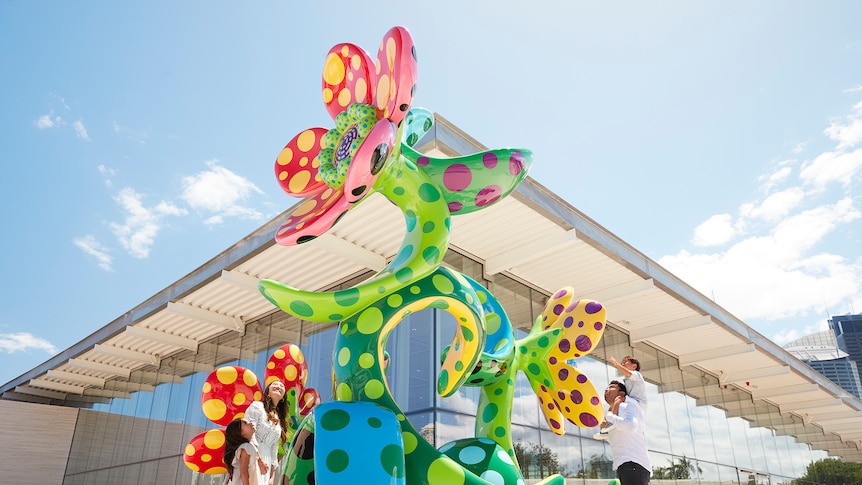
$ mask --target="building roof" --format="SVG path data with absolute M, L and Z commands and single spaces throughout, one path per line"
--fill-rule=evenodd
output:
M 529 177 L 513 194 L 490 208 L 452 218 L 452 248 L 483 262 L 487 277 L 502 273 L 548 294 L 563 286 L 573 286 L 575 293 L 604 303 L 609 324 L 627 334 L 633 346 L 648 345 L 676 357 L 681 368 L 694 368 L 694 373 L 680 373 L 681 382 L 661 382 L 660 391 L 683 391 L 702 404 L 720 404 L 738 398 L 733 414 L 851 461 L 862 462 L 862 402 L 756 331 Z M 373 196 L 349 212 L 332 230 L 311 242 L 296 247 L 277 246 L 272 239 L 284 216 L 274 219 L 178 281 L 44 363 L 1 386 L 2 399 L 83 406 L 139 390 L 151 390 L 161 382 L 180 382 L 185 375 L 213 370 L 188 357 L 215 351 L 213 339 L 255 331 L 245 324 L 273 312 L 273 306 L 256 290 L 259 278 L 275 279 L 303 289 L 320 290 L 370 271 L 379 271 L 396 255 L 405 232 L 402 214 L 381 196 Z M 479 151 L 485 148 L 440 117 L 419 150 L 451 156 Z M 763 422 L 755 407 L 773 404 L 786 419 L 781 423 Z M 715 387 L 686 381 L 691 376 L 708 374 L 718 379 Z M 241 348 L 229 357 L 221 344 L 218 348 L 225 360 L 243 357 Z M 301 337 L 284 330 L 284 341 L 296 341 Z M 308 261 L 315 261 L 314 271 L 303 270 Z M 128 385 L 133 374 L 138 385 Z

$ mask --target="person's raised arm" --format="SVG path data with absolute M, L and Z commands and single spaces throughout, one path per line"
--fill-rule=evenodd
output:
M 617 361 L 614 357 L 610 357 L 609 359 L 609 363 L 610 363 L 621 373 L 627 378 L 631 377 L 632 374 L 631 371 L 619 363 Z

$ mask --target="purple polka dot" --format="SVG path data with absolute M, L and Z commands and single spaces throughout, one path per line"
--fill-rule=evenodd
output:
M 585 307 L 585 311 L 589 314 L 593 314 L 597 313 L 602 310 L 603 307 L 601 303 L 597 302 L 589 302 Z
M 596 427 L 599 423 L 598 419 L 593 415 L 589 413 L 581 413 L 579 416 L 581 422 L 587 427 Z
M 561 381 L 565 381 L 568 377 L 569 372 L 567 368 L 561 368 L 558 373 L 558 377 Z
M 581 351 L 584 352 L 588 351 L 593 345 L 593 343 L 589 337 L 585 335 L 582 335 L 576 338 L 575 344 L 576 348 Z
M 553 309 L 553 313 L 556 315 L 560 315 L 562 312 L 564 308 L 563 305 L 558 304 L 556 305 L 555 305 Z
M 564 392 L 562 391 L 558 391 L 558 398 L 561 400 L 565 400 L 566 396 Z
M 564 296 L 568 293 L 567 290 L 563 289 L 560 289 L 553 297 L 554 299 L 558 299 Z
M 576 379 L 578 383 L 579 383 L 583 384 L 587 382 L 587 376 L 584 374 L 579 374 Z
M 417 166 L 423 166 L 421 167 L 427 166 L 429 165 L 429 161 L 430 161 L 428 157 L 423 156 L 418 158 L 416 162 Z
M 472 172 L 465 164 L 455 163 L 446 168 L 443 175 L 443 183 L 446 188 L 452 191 L 458 192 L 463 190 L 469 186 L 472 180 Z
M 561 427 L 560 423 L 557 421 L 553 419 L 550 419 L 549 422 L 552 428 L 556 429 L 560 429 Z
M 552 356 L 552 357 L 549 358 L 548 362 L 553 365 L 557 363 L 557 358 Z
M 552 401 L 548 403 L 547 406 L 549 410 L 554 410 L 555 408 L 555 403 Z
M 583 322 L 585 321 L 579 321 L 578 326 L 579 328 L 583 328 L 585 323 Z
M 583 396 L 581 392 L 576 390 L 572 390 L 574 391 L 571 391 L 570 396 L 571 401 L 575 404 L 581 404 L 583 401 Z
M 502 190 L 499 185 L 493 184 L 481 189 L 477 194 L 475 198 L 475 203 L 477 207 L 483 207 L 492 204 L 498 200 L 502 194 Z
M 577 300 L 573 302 L 569 304 L 569 305 L 566 309 L 567 312 L 571 312 L 572 311 L 577 307 L 580 302 L 580 300 Z
M 569 352 L 571 348 L 571 344 L 569 340 L 564 338 L 559 342 L 558 347 L 560 351 L 564 353 L 568 353 Z
M 541 385 L 540 388 L 542 391 L 543 392 L 547 392 L 547 388 L 543 385 Z M 541 398 L 540 399 L 541 401 Z
M 573 317 L 569 316 L 564 320 L 564 327 L 567 328 L 571 327 L 574 321 Z
M 598 397 L 592 397 L 591 400 L 591 404 L 596 405 L 600 404 L 598 403 L 600 402 Z
M 493 169 L 498 164 L 498 157 L 494 154 L 489 152 L 483 155 L 483 163 L 485 167 L 489 169 Z
M 522 172 L 523 168 L 523 156 L 518 152 L 514 152 L 511 156 L 509 162 L 509 170 L 511 175 L 516 176 Z
M 595 330 L 601 330 L 603 327 L 603 323 L 601 322 L 595 322 L 594 326 Z
M 453 202 L 448 203 L 448 208 L 451 214 L 459 211 L 463 208 L 463 204 L 462 203 L 457 201 L 453 201 Z

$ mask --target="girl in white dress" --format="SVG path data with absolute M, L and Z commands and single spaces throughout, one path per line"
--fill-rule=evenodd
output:
M 284 383 L 278 380 L 273 380 L 265 389 L 263 402 L 255 401 L 247 408 L 243 419 L 250 421 L 255 427 L 254 437 L 251 442 L 256 445 L 259 451 L 259 466 L 261 474 L 259 485 L 273 485 L 275 481 L 275 476 L 278 470 L 278 446 L 286 440 L 287 433 L 286 414 L 287 410 L 284 398 L 286 390 Z
M 260 485 L 259 479 L 258 452 L 256 447 L 251 443 L 254 433 L 254 426 L 248 421 L 241 419 L 234 419 L 226 428 L 225 433 L 226 443 L 223 457 L 228 471 L 225 484 L 230 485 Z

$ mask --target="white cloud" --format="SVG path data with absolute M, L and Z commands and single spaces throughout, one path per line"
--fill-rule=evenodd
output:
M 76 120 L 78 121 L 73 122 L 73 127 L 77 137 L 85 140 L 90 141 L 86 128 L 81 120 Z
M 150 135 L 147 132 L 142 130 L 134 130 L 124 126 L 113 120 L 112 125 L 115 133 L 137 142 L 141 144 L 145 144 Z
M 839 142 L 837 149 L 852 147 L 862 140 L 862 101 L 854 106 L 854 112 L 843 120 L 839 121 L 833 121 L 829 127 L 824 130 L 824 133 L 830 138 Z
M 209 169 L 184 178 L 182 197 L 193 209 L 215 213 L 203 221 L 207 224 L 219 224 L 227 217 L 234 217 L 255 220 L 260 219 L 264 216 L 253 208 L 244 205 L 252 192 L 263 193 L 253 183 L 223 167 L 218 166 L 216 161 L 207 162 Z
M 772 340 L 782 346 L 794 340 L 817 332 L 824 331 L 829 329 L 828 324 L 826 319 L 822 319 L 812 325 L 807 325 L 799 329 L 782 329 L 777 333 L 772 336 Z
M 104 178 L 104 182 L 107 187 L 113 187 L 113 182 L 112 178 L 117 175 L 117 171 L 102 164 L 97 166 L 97 169 Z
M 25 332 L 18 332 L 14 333 L 6 333 L 0 334 L 0 352 L 13 353 L 20 351 L 28 351 L 33 349 L 38 350 L 42 350 L 50 354 L 56 354 L 59 350 L 52 344 L 46 340 Z
M 778 343 L 785 343 L 825 326 L 824 316 L 834 311 L 851 313 L 862 305 L 862 255 L 858 243 L 858 221 L 862 216 L 855 193 L 862 173 L 862 149 L 853 149 L 862 139 L 862 103 L 857 103 L 849 116 L 832 123 L 823 133 L 838 144 L 837 148 L 815 155 L 812 160 L 803 162 L 800 171 L 795 170 L 796 160 L 783 160 L 773 172 L 761 178 L 763 197 L 741 204 L 737 215 L 721 214 L 713 216 L 695 228 L 692 244 L 697 248 L 658 258 L 661 264 L 738 317 L 781 326 L 768 331 Z M 704 249 L 732 240 L 733 244 L 723 251 Z M 834 190 L 828 185 L 838 183 L 844 190 Z
M 121 207 L 127 214 L 123 224 L 112 223 L 111 227 L 118 240 L 125 250 L 133 257 L 141 259 L 148 257 L 150 249 L 161 227 L 161 219 L 167 215 L 186 215 L 187 211 L 164 201 L 152 208 L 148 208 L 143 205 L 142 196 L 138 194 L 132 189 L 127 187 L 121 190 L 115 199 Z
M 92 235 L 88 235 L 81 238 L 76 238 L 73 240 L 73 244 L 82 250 L 86 254 L 95 258 L 100 268 L 104 269 L 106 271 L 113 271 L 112 263 L 114 259 L 108 254 L 109 250 L 103 246 Z
M 839 152 L 825 152 L 818 156 L 812 161 L 804 165 L 800 173 L 800 178 L 807 184 L 812 186 L 820 191 L 832 182 L 839 182 L 847 188 L 862 169 L 862 148 L 849 153 Z
M 713 216 L 695 228 L 694 238 L 692 242 L 695 246 L 703 247 L 714 246 L 723 244 L 729 241 L 737 232 L 732 223 L 732 216 L 729 214 L 720 214 Z
M 38 118 L 33 122 L 35 126 L 40 129 L 46 129 L 56 127 L 63 126 L 65 123 L 60 116 L 54 116 L 52 111 L 51 113 L 43 115 Z

